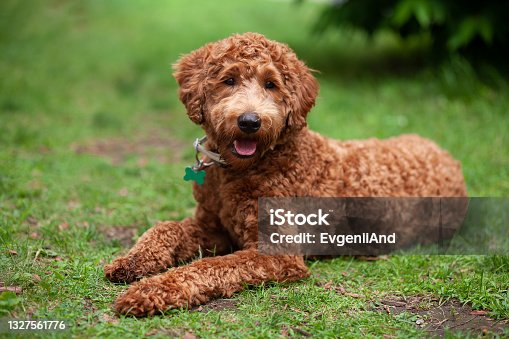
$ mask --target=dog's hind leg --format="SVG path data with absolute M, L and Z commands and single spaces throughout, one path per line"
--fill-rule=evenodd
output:
M 309 273 L 302 257 L 294 256 L 275 256 L 261 255 L 254 249 L 239 251 L 229 255 L 202 259 L 185 266 L 175 268 L 165 273 L 152 277 L 144 279 L 131 286 L 126 292 L 117 299 L 115 307 L 119 313 L 140 316 L 159 314 L 170 308 L 186 308 L 205 303 L 213 298 L 224 296 L 229 297 L 235 292 L 242 290 L 247 285 L 260 284 L 267 281 L 294 281 L 307 277 Z

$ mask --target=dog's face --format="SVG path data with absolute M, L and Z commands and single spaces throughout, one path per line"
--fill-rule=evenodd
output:
M 288 46 L 274 41 L 270 41 L 260 34 L 247 33 L 242 35 L 236 35 L 205 46 L 181 58 L 174 67 L 174 75 L 178 82 L 180 98 L 186 107 L 189 116 L 192 121 L 203 126 L 211 143 L 231 167 L 241 169 L 251 166 L 278 143 L 284 143 L 286 137 L 306 126 L 306 115 L 314 104 L 319 86 L 310 71 Z

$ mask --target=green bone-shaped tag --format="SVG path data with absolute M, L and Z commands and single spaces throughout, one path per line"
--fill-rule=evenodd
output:
M 183 178 L 186 181 L 195 181 L 198 185 L 202 185 L 204 182 L 205 175 L 205 171 L 201 170 L 202 171 L 196 171 L 192 169 L 193 168 L 189 166 L 185 168 L 185 174 Z

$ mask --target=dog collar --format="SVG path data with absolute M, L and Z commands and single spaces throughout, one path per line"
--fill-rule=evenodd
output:
M 219 165 L 223 166 L 227 165 L 226 161 L 222 159 L 220 154 L 210 151 L 205 148 L 203 144 L 208 140 L 206 134 L 203 138 L 198 138 L 194 141 L 194 145 L 196 161 L 193 166 L 189 166 L 185 168 L 185 174 L 183 178 L 186 181 L 195 181 L 199 185 L 203 185 L 205 177 L 206 172 L 203 170 L 206 168 L 213 165 Z M 200 153 L 206 157 L 210 159 L 210 161 L 206 162 L 200 157 Z
M 227 165 L 226 161 L 222 158 L 220 154 L 206 149 L 203 144 L 208 140 L 206 135 L 201 138 L 197 138 L 194 142 L 194 148 L 196 152 L 196 162 L 192 168 L 195 171 L 200 171 L 206 168 L 215 164 L 223 166 Z M 200 158 L 200 153 L 204 155 L 212 161 L 206 162 Z

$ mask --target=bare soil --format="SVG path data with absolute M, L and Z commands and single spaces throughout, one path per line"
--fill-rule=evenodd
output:
M 120 138 L 116 138 L 92 140 L 84 144 L 74 144 L 70 147 L 78 154 L 91 154 L 111 159 L 112 163 L 116 165 L 123 163 L 127 159 L 132 156 L 137 156 L 141 166 L 150 159 L 154 159 L 161 163 L 177 162 L 181 160 L 182 154 L 182 150 L 193 146 L 175 138 L 164 136 L 153 135 L 151 136 L 137 137 L 132 139 Z
M 238 304 L 237 300 L 233 299 L 215 299 L 203 305 L 196 307 L 193 308 L 192 311 L 203 312 L 216 311 L 220 311 L 232 309 L 236 309 Z
M 135 242 L 134 238 L 137 233 L 137 227 L 131 225 L 129 226 L 118 226 L 104 227 L 101 231 L 106 239 L 111 242 L 115 240 L 118 241 L 123 248 L 129 248 L 133 246 Z
M 410 315 L 404 318 L 414 323 L 416 327 L 428 332 L 427 335 L 435 337 L 443 337 L 446 331 L 453 332 L 471 333 L 481 335 L 495 335 L 501 332 L 505 329 L 509 329 L 509 320 L 496 320 L 489 317 L 489 311 L 483 310 L 473 310 L 471 306 L 454 299 L 440 302 L 437 298 L 430 296 L 412 296 L 408 297 L 394 296 L 389 296 L 377 302 L 376 309 L 381 312 L 385 312 L 395 317 L 402 316 L 405 312 Z

